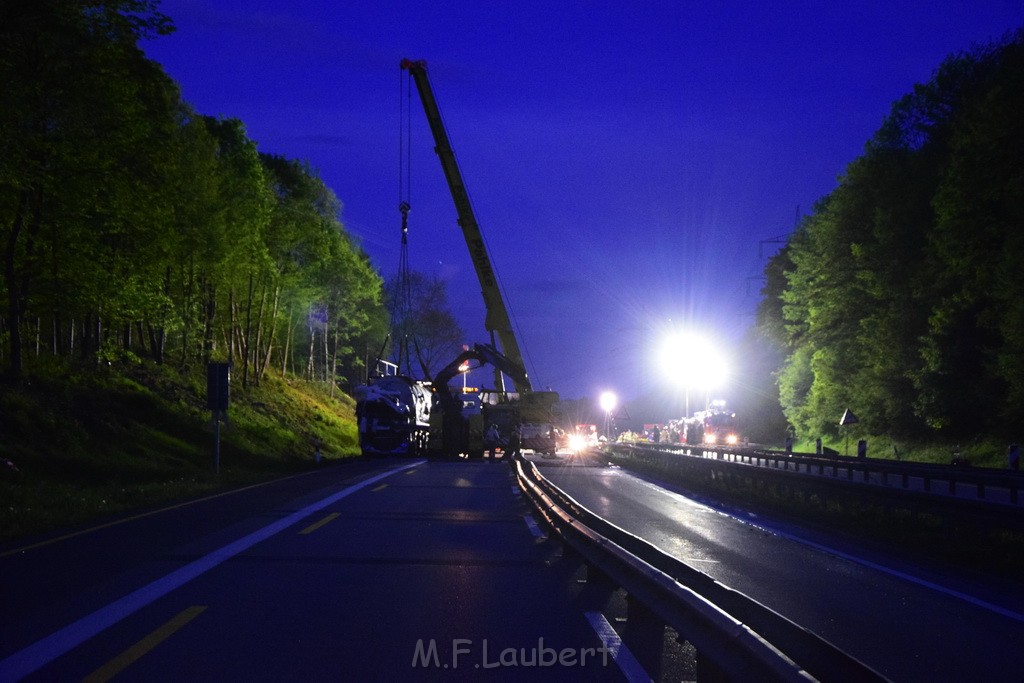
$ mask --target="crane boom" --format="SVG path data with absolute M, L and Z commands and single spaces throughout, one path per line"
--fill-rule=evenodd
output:
M 481 288 L 486 308 L 485 328 L 499 340 L 504 356 L 524 370 L 522 376 L 514 379 L 518 392 L 532 392 L 531 382 L 525 372 L 525 366 L 485 243 L 476 218 L 428 78 L 425 61 L 402 59 L 401 68 L 407 70 L 415 82 L 435 143 L 435 150 L 440 160 L 457 212 L 459 224 L 468 247 Z

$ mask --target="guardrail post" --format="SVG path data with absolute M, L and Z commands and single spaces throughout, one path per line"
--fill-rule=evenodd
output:
M 608 606 L 614 593 L 618 590 L 618 586 L 614 581 L 598 568 L 589 562 L 585 564 L 586 570 L 585 585 L 580 595 L 581 601 L 591 609 L 599 611 L 605 610 Z
M 729 683 L 729 678 L 723 670 L 709 657 L 705 656 L 698 650 L 695 656 L 695 680 L 700 683 Z
M 627 617 L 623 633 L 623 639 L 649 676 L 656 681 L 661 680 L 662 660 L 664 647 L 665 625 L 648 607 L 631 595 L 627 595 Z

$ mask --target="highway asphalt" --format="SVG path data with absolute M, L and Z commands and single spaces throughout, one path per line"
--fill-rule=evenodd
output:
M 162 509 L 145 511 L 0 547 L 0 683 L 11 680 L 340 680 L 638 680 L 646 674 L 615 639 L 616 606 L 601 611 L 587 594 L 579 565 L 539 528 L 506 463 L 358 458 L 264 485 Z M 545 474 L 592 510 L 830 640 L 895 681 L 1019 680 L 1024 624 L 1024 603 L 1019 592 L 864 552 L 740 510 L 716 508 L 665 482 L 649 480 L 591 457 L 562 456 L 554 459 L 531 455 Z
M 0 571 L 4 584 L 0 609 L 0 680 L 251 680 L 621 680 L 644 675 L 606 627 L 609 623 L 582 600 L 577 566 L 563 557 L 537 526 L 505 463 L 358 459 L 268 485 L 51 536 L 0 547 Z
M 1024 640 L 1024 595 L 1019 588 L 987 583 L 935 567 L 915 566 L 904 558 L 887 557 L 790 526 L 784 527 L 751 512 L 717 507 L 710 501 L 698 501 L 677 486 L 638 475 L 590 456 L 536 460 L 542 474 L 592 511 L 652 543 L 731 588 L 740 591 L 829 640 L 894 681 L 1020 681 Z

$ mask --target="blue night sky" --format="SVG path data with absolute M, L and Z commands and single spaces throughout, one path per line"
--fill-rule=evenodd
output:
M 262 151 L 308 160 L 344 204 L 342 219 L 386 277 L 397 271 L 400 250 L 399 147 L 402 57 L 427 60 L 430 77 L 536 387 L 551 387 L 567 398 L 593 396 L 607 388 L 631 397 L 659 380 L 653 348 L 661 330 L 671 326 L 702 331 L 728 355 L 753 322 L 763 266 L 801 214 L 830 191 L 900 96 L 928 79 L 944 57 L 1024 26 L 1022 0 L 860 1 L 851 3 L 703 1 L 568 2 L 523 0 L 513 3 L 290 0 L 164 0 L 160 7 L 177 25 L 176 33 L 143 46 L 181 86 L 184 98 L 203 114 L 240 118 Z M 483 301 L 418 98 L 412 92 L 410 266 L 448 281 L 450 301 L 471 342 L 485 341 Z M 719 393 L 741 391 L 738 379 Z

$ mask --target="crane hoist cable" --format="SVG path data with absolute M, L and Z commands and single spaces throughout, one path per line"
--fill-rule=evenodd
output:
M 411 127 L 411 81 L 400 72 L 399 97 L 399 199 L 398 206 L 401 217 L 401 248 L 391 315 L 397 368 L 398 373 L 412 376 L 412 350 L 409 343 L 414 347 L 423 378 L 427 378 L 429 373 L 421 351 L 415 329 L 412 302 L 412 290 L 408 251 L 408 215 L 410 211 Z

